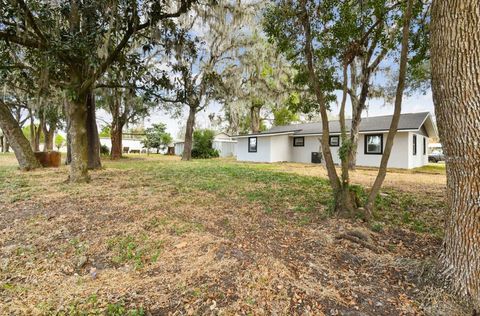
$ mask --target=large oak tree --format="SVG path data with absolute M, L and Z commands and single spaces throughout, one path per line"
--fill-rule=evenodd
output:
M 194 0 L 162 1 L 82 1 L 78 0 L 62 1 L 47 1 L 1 0 L 0 5 L 0 41 L 39 54 L 47 62 L 41 66 L 47 68 L 58 86 L 68 95 L 66 114 L 71 151 L 70 182 L 84 182 L 89 180 L 88 171 L 88 131 L 93 132 L 88 123 L 94 123 L 93 89 L 98 78 L 100 78 L 136 35 L 143 31 L 161 32 L 160 22 L 179 16 L 188 10 Z
M 432 83 L 434 103 L 440 137 L 446 155 L 447 185 L 447 198 L 448 212 L 441 257 L 444 272 L 457 292 L 473 303 L 477 311 L 480 310 L 480 93 L 480 2 L 476 0 L 434 0 L 432 8 L 431 45 Z

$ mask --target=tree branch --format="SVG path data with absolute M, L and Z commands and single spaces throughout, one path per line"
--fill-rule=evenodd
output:
M 24 12 L 26 14 L 27 20 L 31 25 L 35 33 L 39 37 L 41 42 L 44 43 L 47 41 L 45 37 L 41 31 L 36 23 L 32 13 L 28 8 L 26 4 L 23 0 L 17 0 L 17 2 Z
M 2 31 L 0 31 L 0 39 L 2 39 L 7 42 L 11 42 L 17 44 L 27 47 L 32 48 L 44 49 L 45 47 L 42 43 L 33 39 L 29 38 L 25 36 L 17 36 L 16 34 Z

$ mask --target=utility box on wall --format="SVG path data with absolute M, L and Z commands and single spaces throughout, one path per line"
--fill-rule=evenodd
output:
M 322 161 L 322 154 L 318 152 L 312 152 L 311 155 L 311 163 L 321 163 Z

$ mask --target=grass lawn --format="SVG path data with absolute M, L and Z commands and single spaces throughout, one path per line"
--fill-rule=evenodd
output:
M 340 219 L 332 216 L 330 190 L 322 167 L 297 164 L 247 164 L 228 159 L 202 160 L 182 162 L 176 157 L 134 155 L 116 162 L 104 161 L 105 170 L 93 171 L 91 184 L 71 185 L 65 182 L 68 172 L 67 167 L 40 170 L 28 173 L 17 171 L 13 155 L 0 155 L 0 314 L 87 315 L 291 315 L 377 315 L 460 314 L 462 308 L 430 280 L 431 267 L 441 241 L 444 207 L 443 190 L 446 177 L 440 172 L 430 174 L 410 172 L 387 177 L 386 187 L 377 202 L 377 211 L 372 222 L 367 224 L 359 219 Z M 374 174 L 373 170 L 357 170 L 352 176 L 354 182 L 366 186 Z M 346 233 L 368 242 L 373 248 L 364 248 L 361 244 L 337 237 Z

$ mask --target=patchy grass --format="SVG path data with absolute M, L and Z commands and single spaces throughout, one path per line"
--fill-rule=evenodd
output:
M 428 165 L 418 168 L 413 169 L 415 173 L 416 172 L 422 173 L 439 174 L 446 174 L 446 167 L 445 163 L 429 163 Z
M 428 180 L 425 174 L 410 173 L 397 182 L 391 181 L 377 201 L 377 210 L 371 223 L 335 218 L 330 214 L 331 192 L 320 166 L 285 164 L 248 164 L 222 159 L 181 162 L 177 157 L 145 156 L 134 155 L 116 162 L 104 161 L 105 169 L 92 172 L 92 184 L 66 184 L 67 168 L 47 169 L 26 173 L 15 170 L 13 156 L 0 158 L 0 314 L 82 315 L 233 314 L 309 314 L 313 315 L 334 314 L 340 315 L 356 311 L 371 315 L 414 315 L 432 312 L 432 304 L 445 301 L 451 314 L 461 315 L 465 310 L 439 287 L 425 286 L 420 269 L 412 269 L 435 257 L 440 241 L 444 204 L 441 179 Z M 352 231 L 381 251 L 376 252 L 336 236 Z M 414 192 L 405 183 L 415 177 L 434 183 Z M 353 178 L 360 184 L 370 176 L 370 171 L 358 170 Z M 425 301 L 426 294 L 435 292 L 435 297 Z

